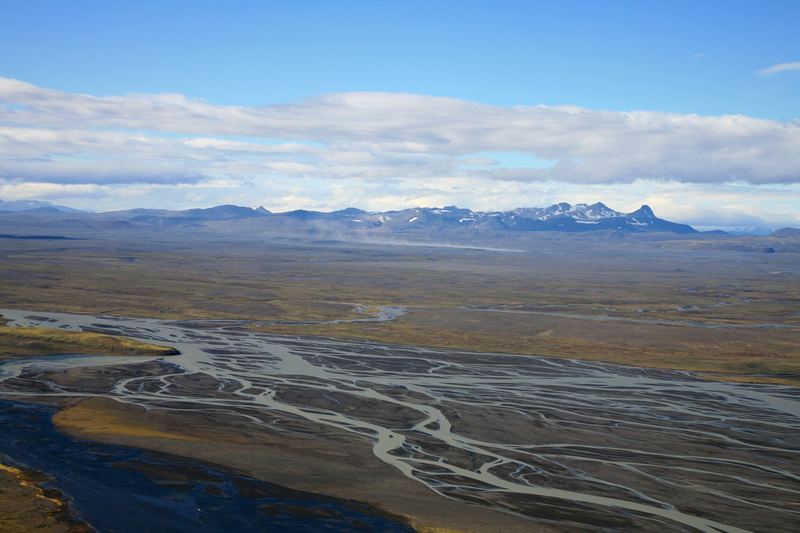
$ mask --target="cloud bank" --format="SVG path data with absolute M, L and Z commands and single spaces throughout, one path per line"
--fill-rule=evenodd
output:
M 179 94 L 132 94 L 120 96 L 97 96 L 46 89 L 13 79 L 0 78 L 0 179 L 64 184 L 187 183 L 224 179 L 242 182 L 315 178 L 337 179 L 354 178 L 379 180 L 461 178 L 529 182 L 550 181 L 579 184 L 631 183 L 637 180 L 663 180 L 694 183 L 794 184 L 800 181 L 800 124 L 737 115 L 705 116 L 645 111 L 618 112 L 563 106 L 496 106 L 450 98 L 398 93 L 349 93 L 325 95 L 297 103 L 249 107 L 216 105 Z M 512 166 L 484 154 L 522 153 L 550 163 L 545 166 Z

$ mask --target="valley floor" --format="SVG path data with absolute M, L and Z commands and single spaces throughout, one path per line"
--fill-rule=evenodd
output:
M 746 500 L 754 504 L 742 521 L 788 531 L 794 518 L 782 494 L 796 489 L 785 475 L 797 451 L 795 421 L 777 418 L 770 403 L 739 391 L 757 391 L 795 402 L 797 389 L 766 384 L 800 385 L 800 253 L 769 254 L 691 246 L 685 243 L 541 236 L 522 253 L 467 249 L 276 240 L 266 242 L 218 239 L 113 239 L 100 235 L 71 241 L 0 240 L 0 307 L 25 310 L 29 328 L 54 328 L 46 318 L 56 311 L 101 317 L 80 316 L 51 333 L 0 330 L 0 352 L 9 356 L 75 353 L 118 353 L 117 358 L 78 361 L 38 358 L 34 369 L 18 359 L 5 365 L 23 373 L 2 386 L 4 396 L 56 403 L 63 408 L 54 420 L 63 432 L 97 441 L 195 457 L 294 488 L 363 501 L 407 518 L 422 530 L 530 531 L 532 516 L 539 531 L 603 527 L 660 528 L 682 522 L 647 514 L 665 502 L 676 503 L 685 515 L 723 523 Z M 624 518 L 595 503 L 512 496 L 514 492 L 481 490 L 487 478 L 469 480 L 445 471 L 452 466 L 479 473 L 482 465 L 508 483 L 635 501 L 650 509 Z M 341 371 L 334 381 L 321 380 L 309 367 L 281 368 L 277 382 L 256 384 L 246 364 L 271 365 L 275 362 L 238 360 L 270 352 L 246 346 L 249 339 L 272 339 L 311 364 Z M 414 481 L 369 445 L 379 428 L 408 430 L 403 462 L 435 457 L 437 468 L 419 470 Z M 199 352 L 175 356 L 190 366 L 178 370 L 162 352 L 184 334 L 183 343 L 213 341 Z M 217 370 L 241 363 L 250 384 L 228 390 Z M 628 388 L 605 370 L 604 362 L 642 366 Z M 448 396 L 437 423 L 419 418 L 431 394 Z M 492 383 L 475 408 L 456 391 L 472 390 L 471 379 Z M 403 382 L 404 373 L 431 372 L 447 389 Z M 690 371 L 711 379 L 765 384 L 740 387 L 652 369 Z M 371 371 L 369 398 L 359 397 L 356 375 Z M 267 397 L 305 413 L 262 410 Z M 521 448 L 487 451 L 486 443 L 542 446 L 534 452 Z M 757 414 L 741 428 L 719 421 L 749 418 L 748 408 Z M 156 320 L 153 332 L 136 325 L 136 316 Z M 252 409 L 239 406 L 241 395 L 261 398 Z M 101 333 L 136 338 L 136 344 L 107 339 Z M 511 368 L 501 369 L 508 357 L 496 353 L 519 354 Z M 153 333 L 171 323 L 176 337 Z M 371 367 L 381 359 L 398 362 L 398 367 Z M 314 379 L 295 381 L 296 371 L 311 372 Z M 417 366 L 441 358 L 437 371 Z M 83 334 L 66 331 L 84 320 Z M 689 486 L 705 488 L 704 496 L 694 495 Z M 205 360 L 215 371 L 191 366 Z M 469 439 L 482 450 L 464 451 Z M 132 317 L 131 325 L 107 317 Z M 731 479 L 748 480 L 744 491 Z M 503 379 L 523 381 L 502 388 Z M 433 487 L 456 500 L 435 496 Z M 451 431 L 460 437 L 436 441 Z M 338 415 L 359 423 L 349 427 Z M 506 397 L 519 387 L 521 397 Z M 503 458 L 492 466 L 492 453 Z
M 69 241 L 0 241 L 0 304 L 8 307 L 96 314 L 169 318 L 244 319 L 254 331 L 329 336 L 477 350 L 566 357 L 701 372 L 712 379 L 800 384 L 800 253 L 769 254 L 694 246 L 684 241 L 649 242 L 568 237 L 543 237 L 529 244 L 530 253 L 508 253 L 447 248 L 282 241 L 276 242 L 177 239 L 165 237 L 164 241 L 90 239 Z M 403 307 L 408 313 L 386 322 L 359 321 L 379 306 Z
M 219 463 L 292 488 L 362 501 L 411 521 L 419 529 L 451 528 L 469 532 L 602 529 L 656 531 L 763 531 L 792 531 L 796 516 L 792 501 L 799 487 L 792 466 L 800 449 L 800 397 L 794 387 L 706 382 L 683 373 L 552 358 L 480 353 L 340 340 L 249 333 L 242 321 L 123 319 L 52 313 L 31 317 L 30 311 L 6 310 L 1 311 L 22 327 L 47 323 L 77 329 L 97 325 L 142 341 L 174 344 L 182 354 L 172 357 L 118 362 L 108 357 L 86 357 L 70 362 L 45 358 L 4 368 L 0 392 L 6 396 L 56 402 L 66 406 L 53 419 L 60 429 L 75 436 L 116 445 L 123 444 Z

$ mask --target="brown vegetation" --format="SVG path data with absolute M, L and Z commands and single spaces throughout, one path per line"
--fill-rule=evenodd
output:
M 123 355 L 173 355 L 178 352 L 173 348 L 140 342 L 132 339 L 102 334 L 85 332 L 73 332 L 47 328 L 31 327 L 18 327 L 0 326 L 0 360 L 10 358 L 37 355 L 66 354 L 76 353 L 83 354 Z
M 47 480 L 46 476 L 33 471 L 18 468 L 0 463 L 0 529 L 5 533 L 29 533 L 33 531 L 51 533 L 88 533 L 93 530 L 88 526 L 71 518 L 67 503 L 59 493 L 51 489 L 41 489 L 40 484 Z
M 409 344 L 567 357 L 698 371 L 716 379 L 798 383 L 800 348 L 800 259 L 796 253 L 765 254 L 706 248 L 695 251 L 691 243 L 542 236 L 531 253 L 502 253 L 473 250 L 334 244 L 283 244 L 251 242 L 160 242 L 86 240 L 61 242 L 8 241 L 0 243 L 0 305 L 13 308 L 167 318 L 222 318 L 272 321 L 257 328 L 262 331 L 348 337 Z M 408 306 L 411 312 L 397 323 L 288 324 L 284 322 L 359 318 L 352 308 L 355 304 Z M 492 308 L 503 311 L 467 311 L 466 307 Z

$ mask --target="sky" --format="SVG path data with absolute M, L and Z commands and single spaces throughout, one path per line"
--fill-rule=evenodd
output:
M 38 199 L 97 211 L 137 207 L 182 208 L 231 203 L 281 210 L 301 208 L 327 210 L 353 206 L 375 210 L 454 204 L 480 210 L 598 201 L 627 212 L 649 203 L 659 216 L 698 226 L 745 230 L 800 224 L 800 1 L 566 1 L 242 2 L 148 2 L 3 0 L 0 4 L 0 200 Z

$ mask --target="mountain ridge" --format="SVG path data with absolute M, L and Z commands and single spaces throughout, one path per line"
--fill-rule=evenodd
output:
M 800 237 L 800 228 L 788 227 L 784 227 L 779 229 L 778 229 L 771 233 L 770 236 L 779 238 L 784 237 Z
M 273 216 L 281 216 L 320 220 L 329 219 L 349 220 L 353 224 L 368 227 L 391 228 L 402 231 L 409 231 L 416 227 L 431 227 L 441 229 L 460 227 L 467 230 L 524 231 L 553 231 L 575 233 L 601 230 L 631 232 L 665 232 L 683 234 L 698 233 L 693 227 L 657 218 L 649 206 L 645 205 L 630 213 L 617 212 L 600 202 L 593 204 L 570 204 L 562 202 L 544 208 L 524 207 L 506 211 L 476 211 L 451 205 L 443 207 L 419 207 L 389 211 L 365 211 L 352 208 L 326 213 L 301 210 L 282 213 L 273 213 Z
M 630 213 L 618 212 L 601 202 L 572 204 L 561 202 L 545 207 L 521 207 L 506 211 L 477 211 L 452 205 L 441 207 L 418 207 L 386 211 L 368 211 L 352 207 L 327 212 L 302 209 L 282 212 L 271 212 L 262 207 L 252 208 L 228 204 L 210 207 L 181 210 L 147 209 L 142 208 L 94 213 L 73 210 L 65 211 L 52 205 L 43 206 L 41 202 L 26 202 L 30 209 L 25 209 L 17 202 L 4 202 L 0 201 L 0 211 L 57 216 L 68 215 L 81 218 L 148 225 L 202 225 L 215 222 L 248 219 L 272 220 L 300 224 L 326 224 L 340 226 L 344 229 L 407 233 L 423 229 L 441 232 L 452 231 L 493 232 L 548 231 L 571 233 L 584 233 L 594 231 L 629 232 L 633 233 L 662 232 L 681 234 L 699 233 L 691 226 L 658 218 L 650 207 L 645 205 Z M 2 209 L 12 203 L 15 209 Z

